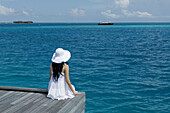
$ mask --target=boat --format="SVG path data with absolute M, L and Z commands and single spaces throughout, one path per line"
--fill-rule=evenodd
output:
M 33 21 L 13 21 L 13 23 L 33 23 Z
M 106 22 L 101 22 L 103 23 L 98 23 L 98 25 L 114 25 L 114 23 Z

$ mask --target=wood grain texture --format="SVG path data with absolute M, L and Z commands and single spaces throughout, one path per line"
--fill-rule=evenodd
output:
M 44 89 L 27 88 L 11 87 L 4 86 L 0 86 L 0 113 L 84 113 L 85 107 L 85 94 L 83 91 L 82 95 L 76 95 L 74 98 L 62 100 L 53 100 L 46 97 L 47 95 L 47 91 Z

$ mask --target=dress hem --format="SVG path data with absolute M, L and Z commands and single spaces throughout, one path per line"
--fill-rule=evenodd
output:
M 72 96 L 70 97 L 66 96 L 61 98 L 54 98 L 53 96 L 47 95 L 47 98 L 50 98 L 54 100 L 62 100 L 74 98 L 76 96 Z

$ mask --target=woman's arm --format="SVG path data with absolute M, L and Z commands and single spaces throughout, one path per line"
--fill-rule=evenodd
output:
M 81 95 L 81 93 L 74 91 L 69 78 L 69 67 L 70 66 L 66 65 L 65 64 L 64 71 L 66 77 L 66 81 L 72 92 L 76 95 Z

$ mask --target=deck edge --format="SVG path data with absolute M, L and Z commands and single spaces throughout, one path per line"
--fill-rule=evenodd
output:
M 12 91 L 16 91 L 29 92 L 42 93 L 48 94 L 46 93 L 48 93 L 47 89 L 41 89 L 33 88 L 19 87 L 3 86 L 0 86 L 0 90 Z

